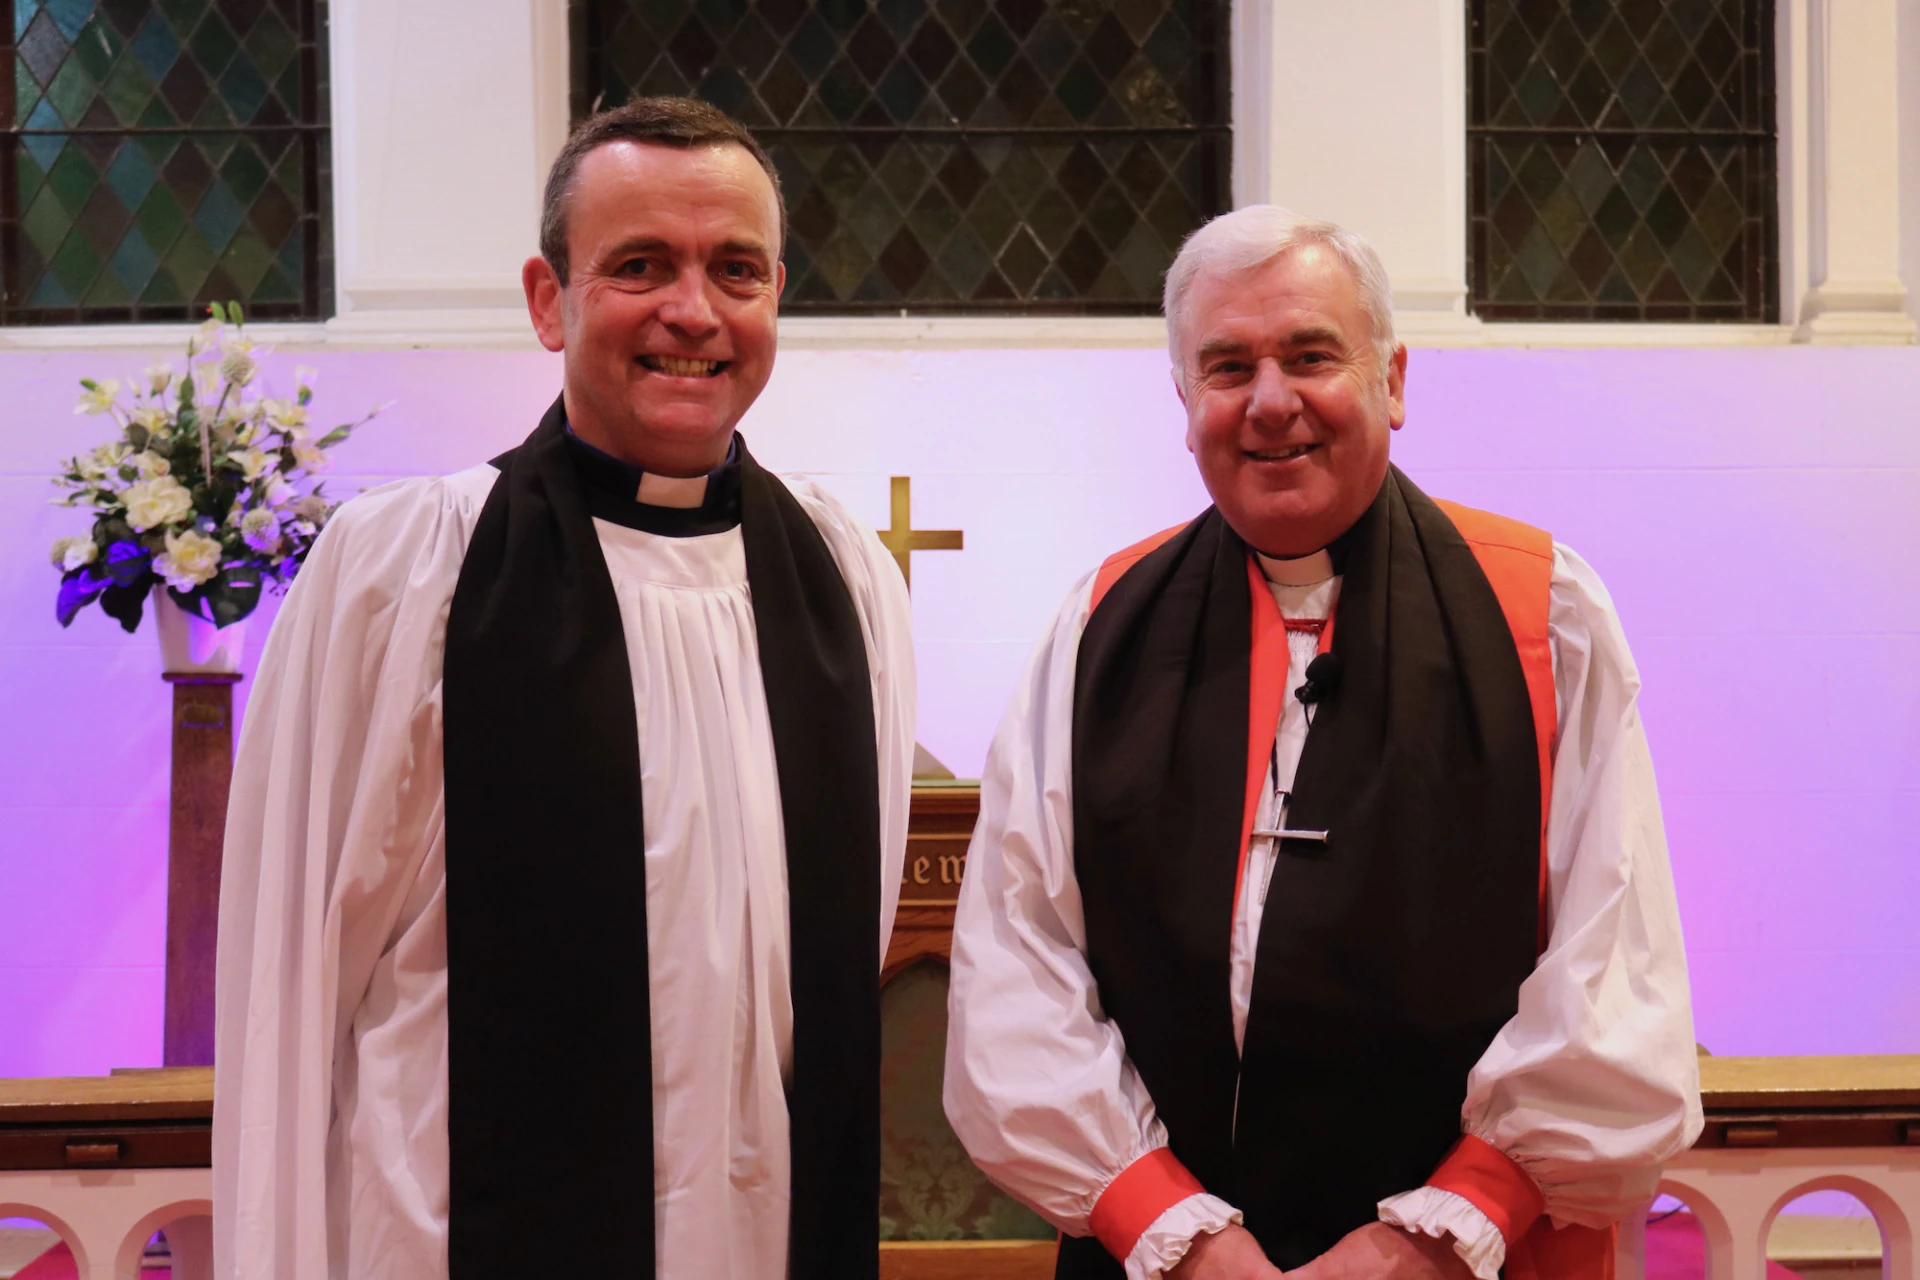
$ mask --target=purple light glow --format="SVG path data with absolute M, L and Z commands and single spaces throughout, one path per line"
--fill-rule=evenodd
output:
M 1780 349 L 1715 351 L 1418 351 L 1411 361 L 1408 422 L 1395 457 L 1428 491 L 1544 525 L 1588 559 L 1609 583 L 1637 655 L 1693 967 L 1700 1039 L 1717 1053 L 1920 1052 L 1920 947 L 1908 922 L 1920 892 L 1920 574 L 1920 349 Z M 922 741 L 961 775 L 975 773 L 1027 651 L 1074 581 L 1109 552 L 1195 513 L 1206 501 L 1182 444 L 1183 421 L 1159 351 L 793 352 L 743 427 L 763 462 L 815 474 L 871 523 L 887 522 L 887 476 L 912 475 L 915 527 L 965 529 L 966 551 L 915 556 Z M 164 929 L 167 699 L 151 634 L 127 637 L 92 610 L 63 635 L 53 622 L 49 543 L 84 526 L 78 514 L 45 506 L 54 462 L 104 439 L 101 421 L 71 414 L 77 379 L 139 369 L 148 353 L 0 355 L 0 387 L 16 429 L 0 436 L 0 721 L 10 728 L 0 767 L 0 1075 L 77 1074 L 158 1062 Z M 554 392 L 558 362 L 537 353 L 327 353 L 299 358 L 320 368 L 323 418 L 393 399 L 400 405 L 341 450 L 337 494 L 397 476 L 455 470 L 493 455 L 525 435 Z M 255 616 L 248 650 L 262 645 L 270 611 Z M 275 357 L 268 376 L 288 376 L 295 359 Z

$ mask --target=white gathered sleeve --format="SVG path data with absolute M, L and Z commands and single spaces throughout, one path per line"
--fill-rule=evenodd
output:
M 445 1163 L 444 934 L 439 910 L 443 848 L 439 692 L 445 611 L 479 504 L 453 481 L 413 480 L 381 488 L 343 507 L 319 540 L 286 600 L 263 654 L 237 753 L 224 850 L 216 988 L 215 1237 L 217 1275 L 304 1280 L 368 1272 L 353 1263 L 377 1254 L 395 1274 L 444 1274 Z M 360 1072 L 357 1041 L 404 1038 L 415 1071 Z M 356 1095 L 380 1095 L 387 1118 L 342 1133 L 335 1123 Z M 371 1241 L 349 1230 L 347 1208 L 356 1201 L 356 1216 L 394 1224 Z
M 861 620 L 873 693 L 878 754 L 881 821 L 881 918 L 879 924 L 879 963 L 883 967 L 900 896 L 909 817 L 916 734 L 917 682 L 909 593 L 896 561 L 872 530 L 854 520 L 842 505 L 815 482 L 801 475 L 782 478 L 813 520 L 833 554 Z
M 1092 583 L 1089 574 L 1042 636 L 995 737 L 982 779 L 980 816 L 971 844 L 954 928 L 944 1102 L 949 1120 L 974 1161 L 1000 1186 L 1069 1235 L 1088 1235 L 1091 1210 L 1108 1185 L 1136 1159 L 1168 1143 L 1166 1131 L 1126 1051 L 1120 1030 L 1104 1015 L 1086 958 L 1084 917 L 1072 857 L 1070 749 L 1074 671 Z M 1168 1209 L 1146 1232 L 1125 1264 L 1130 1280 L 1151 1280 L 1183 1255 L 1193 1236 L 1240 1220 L 1237 1212 L 1215 1197 L 1199 1194 Z
M 1548 833 L 1550 931 L 1547 949 L 1520 991 L 1518 1008 L 1469 1075 L 1462 1127 L 1517 1162 L 1542 1190 L 1547 1214 L 1558 1222 L 1600 1228 L 1637 1210 L 1655 1195 L 1662 1164 L 1689 1147 L 1702 1128 L 1689 982 L 1661 812 L 1647 741 L 1637 710 L 1638 673 L 1610 598 L 1595 571 L 1567 547 L 1555 545 L 1550 612 L 1559 717 Z M 1423 1187 L 1383 1202 L 1382 1219 L 1431 1234 L 1454 1233 L 1457 1249 L 1483 1280 L 1493 1280 L 1505 1258 L 1504 1240 L 1483 1214 L 1454 1194 Z

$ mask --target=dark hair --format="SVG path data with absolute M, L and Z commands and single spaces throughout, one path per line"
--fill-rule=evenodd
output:
M 778 174 L 766 151 L 744 126 L 705 101 L 683 97 L 643 97 L 592 115 L 575 127 L 552 165 L 545 188 L 540 229 L 540 250 L 564 287 L 569 282 L 568 205 L 574 178 L 583 158 L 598 147 L 618 141 L 686 148 L 735 144 L 745 149 L 771 178 L 779 214 L 781 245 L 786 240 L 787 214 Z

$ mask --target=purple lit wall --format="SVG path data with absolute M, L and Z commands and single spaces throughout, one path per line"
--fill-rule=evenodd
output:
M 1541 523 L 1588 558 L 1610 584 L 1637 655 L 1692 959 L 1700 1039 L 1717 1053 L 1920 1052 L 1920 947 L 1911 924 L 1920 875 L 1920 350 L 1786 349 L 1714 351 L 1417 351 L 1411 361 L 1409 422 L 1395 456 L 1431 492 Z M 887 476 L 911 474 L 916 527 L 965 529 L 966 551 L 915 556 L 922 742 L 962 775 L 978 771 L 1005 697 L 1034 638 L 1074 580 L 1109 551 L 1193 514 L 1205 501 L 1181 443 L 1182 420 L 1157 351 L 789 352 L 744 430 L 770 466 L 813 471 L 871 522 L 887 521 Z M 153 356 L 132 352 L 0 356 L 0 683 L 0 1076 L 88 1072 L 159 1060 L 168 703 L 151 634 L 127 637 L 94 612 L 63 634 L 52 621 L 51 540 L 83 529 L 77 514 L 45 506 L 54 461 L 100 441 L 100 421 L 71 414 L 76 379 L 139 370 Z M 341 494 L 393 476 L 458 469 L 510 445 L 528 430 L 556 387 L 556 365 L 540 354 L 332 352 L 297 357 L 321 369 L 320 408 L 344 417 L 386 399 L 400 404 L 339 454 Z

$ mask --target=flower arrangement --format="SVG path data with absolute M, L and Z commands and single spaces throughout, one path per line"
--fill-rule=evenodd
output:
M 55 615 L 63 627 L 94 600 L 130 634 L 141 621 L 144 600 L 161 583 L 178 606 L 222 628 L 245 618 L 258 606 L 264 589 L 282 590 L 290 583 L 335 506 L 316 478 L 331 465 L 326 452 L 382 410 L 314 437 L 309 422 L 315 372 L 298 368 L 293 399 L 270 399 L 256 386 L 265 351 L 245 336 L 240 305 L 214 303 L 209 318 L 189 339 L 184 372 L 164 360 L 128 382 L 126 397 L 119 379 L 86 380 L 75 413 L 110 416 L 120 427 L 120 437 L 66 463 L 54 483 L 68 491 L 55 505 L 88 507 L 96 514 L 90 535 L 58 539 L 52 561 L 63 573 Z

